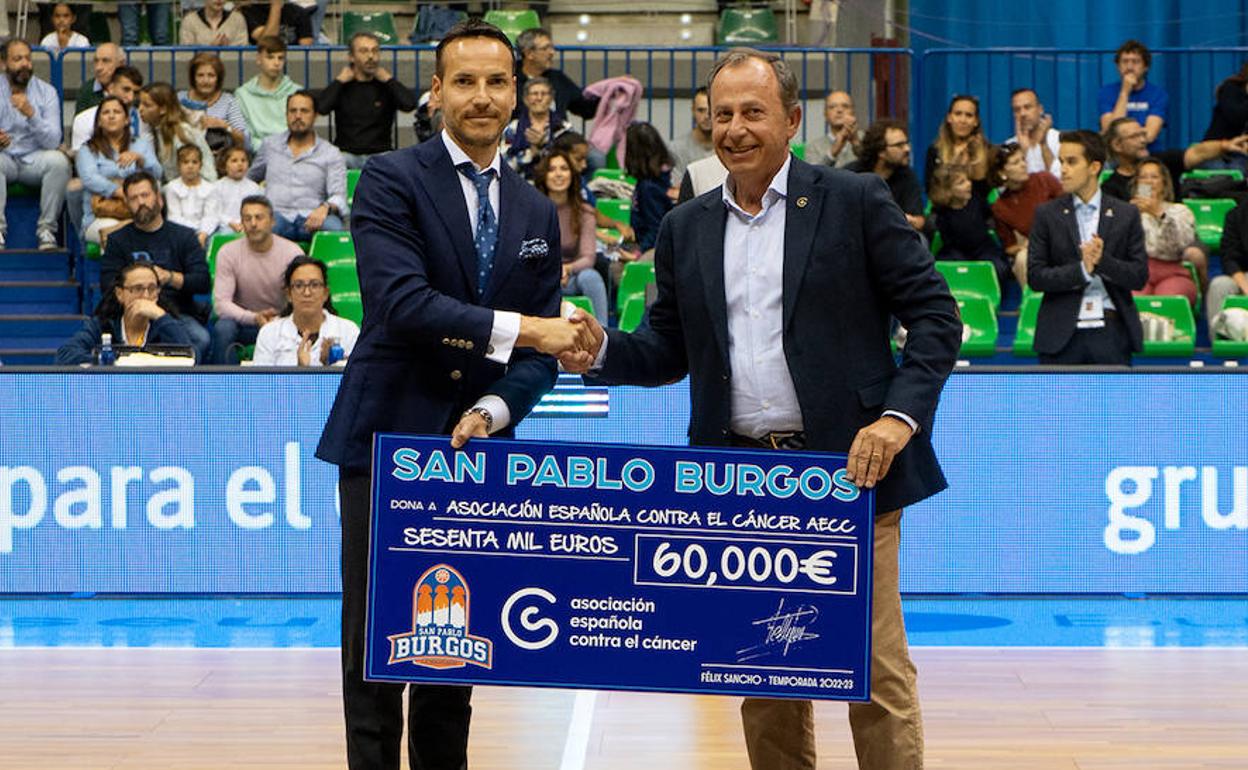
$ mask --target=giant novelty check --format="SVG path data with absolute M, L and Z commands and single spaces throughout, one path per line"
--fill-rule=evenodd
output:
M 380 434 L 375 437 L 366 678 L 374 680 L 566 687 L 867 701 L 869 685 L 873 495 L 847 480 L 844 455 L 783 451 L 757 451 L 478 440 L 455 452 L 446 438 Z

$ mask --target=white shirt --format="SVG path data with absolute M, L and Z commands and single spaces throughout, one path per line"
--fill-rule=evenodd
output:
M 509 362 L 519 334 L 521 315 L 516 312 L 495 310 L 486 359 L 505 364 Z M 491 432 L 502 430 L 510 423 L 510 411 L 504 400 L 495 395 L 486 393 L 473 407 L 483 407 L 493 416 Z M 500 214 L 501 168 L 500 157 L 496 149 L 490 165 L 483 167 L 472 164 L 478 174 L 488 168 L 494 171 L 488 191 L 489 201 L 497 220 Z M 474 239 L 478 228 L 477 215 L 478 197 L 474 183 L 464 174 L 456 171 L 467 208 Z M 447 131 L 443 130 L 441 137 L 454 167 L 466 162 L 472 162 L 467 153 L 452 140 Z
M 1059 157 L 1060 143 L 1060 132 L 1051 127 L 1046 133 L 1044 140 L 1051 152 L 1052 160 L 1050 164 L 1046 166 L 1043 159 L 1043 151 L 1041 146 L 1037 144 L 1029 148 L 1025 154 L 1028 174 L 1037 173 L 1044 171 L 1048 171 L 1060 180 L 1060 161 Z M 1018 143 L 1018 136 L 1013 136 L 1006 140 L 1006 143 Z
M 47 49 L 55 54 L 60 52 L 61 48 L 58 41 L 58 35 L 54 30 L 44 37 L 40 43 L 40 47 Z M 78 32 L 72 32 L 66 48 L 92 48 L 90 41 L 85 36 Z
M 1075 212 L 1081 243 L 1087 242 L 1097 233 L 1102 201 L 1102 193 L 1099 186 L 1092 199 L 1086 203 L 1076 194 L 1072 196 L 1074 200 Z M 1106 290 L 1103 278 L 1098 274 L 1089 274 L 1081 261 L 1081 269 L 1085 278 L 1089 282 L 1084 288 L 1084 297 L 1093 292 L 1099 292 L 1104 309 L 1116 309 Z
M 214 184 L 202 179 L 198 185 L 188 186 L 180 177 L 165 185 L 163 191 L 168 210 L 168 220 L 188 227 L 200 233 L 213 234 L 216 230 L 220 219 L 219 202 L 214 190 Z
M 218 216 L 217 231 L 233 232 L 231 224 L 236 222 L 241 224 L 241 204 L 244 198 L 253 195 L 263 195 L 263 190 L 256 182 L 244 176 L 242 180 L 234 180 L 228 177 L 219 178 L 213 186 L 213 193 L 217 203 Z
M 262 327 L 258 332 L 252 364 L 258 366 L 298 366 L 298 348 L 301 343 L 301 337 L 291 315 L 280 317 Z M 323 310 L 324 320 L 310 351 L 310 366 L 321 366 L 322 341 L 329 338 L 336 339 L 343 349 L 344 359 L 350 356 L 360 332 L 359 327 L 351 321 Z

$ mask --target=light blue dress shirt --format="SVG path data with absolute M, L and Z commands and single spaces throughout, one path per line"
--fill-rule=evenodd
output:
M 0 128 L 10 136 L 12 142 L 2 151 L 16 159 L 20 159 L 34 152 L 55 149 L 60 144 L 62 136 L 61 104 L 55 88 L 43 80 L 32 76 L 26 87 L 26 96 L 35 112 L 29 119 L 11 105 L 12 89 L 7 75 L 0 75 Z
M 1088 242 L 1097 233 L 1102 202 L 1102 191 L 1098 188 L 1093 197 L 1086 204 L 1078 195 L 1074 196 L 1075 212 L 1081 243 Z M 1097 274 L 1089 274 L 1081 261 L 1081 268 L 1088 283 L 1084 288 L 1083 294 L 1085 298 L 1091 293 L 1099 292 L 1102 299 L 1103 307 L 1112 311 L 1115 307 L 1107 291 L 1102 277 Z

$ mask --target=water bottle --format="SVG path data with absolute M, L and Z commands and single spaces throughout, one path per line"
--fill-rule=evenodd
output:
M 110 366 L 114 365 L 116 358 L 116 354 L 112 346 L 112 335 L 108 333 L 101 334 L 101 343 L 98 360 L 99 366 Z
M 327 365 L 332 366 L 344 359 L 344 350 L 338 341 L 335 339 L 329 349 L 327 357 Z

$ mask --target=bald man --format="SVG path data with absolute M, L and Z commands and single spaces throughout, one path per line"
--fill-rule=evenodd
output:
M 80 87 L 75 107 L 75 115 L 96 106 L 102 101 L 118 67 L 127 63 L 126 54 L 122 48 L 112 43 L 103 43 L 96 47 L 93 57 L 94 77 L 86 82 Z
M 852 97 L 846 91 L 832 91 L 825 98 L 825 113 L 826 130 L 824 134 L 808 142 L 804 158 L 808 163 L 838 167 L 845 167 L 857 160 L 857 152 L 863 133 L 858 130 Z

